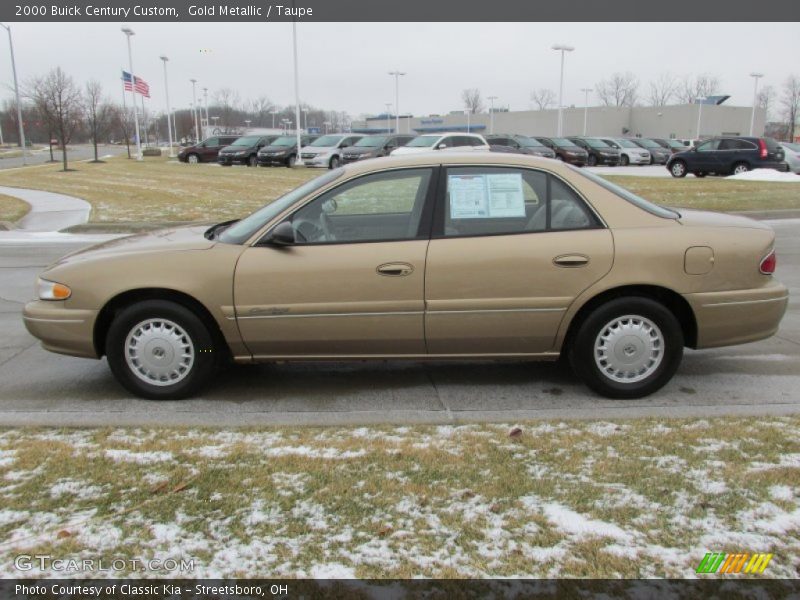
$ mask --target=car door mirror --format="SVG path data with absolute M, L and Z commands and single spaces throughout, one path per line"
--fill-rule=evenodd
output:
M 296 242 L 294 229 L 290 221 L 284 221 L 279 224 L 263 239 L 263 243 L 267 245 L 282 246 L 288 246 L 292 245 Z
M 436 149 L 439 150 L 445 149 L 448 146 L 444 143 L 440 143 L 437 147 L 436 145 Z

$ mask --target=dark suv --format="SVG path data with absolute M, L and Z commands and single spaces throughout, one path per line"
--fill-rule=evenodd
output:
M 548 158 L 555 158 L 556 154 L 553 150 L 544 145 L 536 139 L 522 135 L 510 134 L 493 134 L 484 136 L 490 146 L 501 146 L 509 149 L 508 152 L 538 156 Z
M 667 162 L 666 167 L 674 177 L 684 177 L 688 172 L 703 178 L 706 174 L 726 175 L 743 173 L 755 168 L 774 169 L 780 171 L 788 171 L 788 165 L 784 162 L 784 151 L 775 139 L 762 137 L 720 137 L 703 141 L 689 150 L 673 154 Z
M 216 160 L 219 152 L 222 147 L 232 144 L 239 136 L 221 135 L 209 138 L 197 144 L 185 147 L 180 150 L 178 154 L 178 159 L 183 162 L 193 163 L 206 162 L 212 162 Z
M 587 164 L 588 160 L 588 153 L 574 142 L 565 138 L 551 137 L 538 137 L 534 137 L 540 142 L 554 151 L 557 159 L 576 166 L 583 166 Z
M 571 137 L 567 139 L 573 142 L 578 146 L 584 149 L 588 154 L 587 164 L 590 166 L 602 165 L 615 166 L 619 164 L 620 160 L 620 151 L 612 147 L 600 139 L 585 137 Z
M 257 154 L 257 161 L 260 166 L 280 166 L 293 167 L 296 160 L 297 154 L 296 136 L 290 135 L 277 138 L 268 145 L 260 149 Z M 301 135 L 301 146 L 305 146 L 315 140 L 318 136 Z
M 262 147 L 270 145 L 274 141 L 281 136 L 275 135 L 260 136 L 258 135 L 242 136 L 234 141 L 231 145 L 223 147 L 219 152 L 217 160 L 222 166 L 230 166 L 234 164 L 245 164 L 249 166 L 257 166 L 257 153 Z
M 390 135 L 379 134 L 375 135 L 369 135 L 362 138 L 353 145 L 343 149 L 341 159 L 344 164 L 350 163 L 363 159 L 388 156 L 394 149 L 404 146 L 416 136 L 405 134 L 392 134 Z

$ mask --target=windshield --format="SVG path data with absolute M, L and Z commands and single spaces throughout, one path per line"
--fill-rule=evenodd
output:
M 546 147 L 542 143 L 535 139 L 527 137 L 520 137 L 516 139 L 522 147 L 535 147 L 539 148 L 542 147 Z
M 246 241 L 264 225 L 280 213 L 305 196 L 312 193 L 337 179 L 343 174 L 344 170 L 340 168 L 328 172 L 303 184 L 275 200 L 221 232 L 218 239 L 223 243 L 240 244 Z
M 296 144 L 296 137 L 292 136 L 284 136 L 286 137 L 281 137 L 272 142 L 270 145 L 275 146 L 292 146 Z
M 573 142 L 564 138 L 550 138 L 554 145 L 561 147 L 573 147 L 577 145 Z
M 234 146 L 247 146 L 247 147 L 255 145 L 260 140 L 260 136 L 247 136 L 236 139 L 231 145 Z
M 655 142 L 651 140 L 642 138 L 638 138 L 636 141 L 642 146 L 649 148 L 661 148 L 661 146 Z
M 408 147 L 429 147 L 433 146 L 435 142 L 439 139 L 439 136 L 418 136 L 405 145 Z
M 608 144 L 601 140 L 597 139 L 590 139 L 592 138 L 583 140 L 591 147 L 594 148 L 611 148 Z
M 343 136 L 337 135 L 327 135 L 319 138 L 308 146 L 315 147 L 329 147 L 336 146 L 343 138 Z
M 623 147 L 630 148 L 638 148 L 640 147 L 636 144 L 629 140 L 623 139 L 615 139 L 616 143 Z
M 672 148 L 685 149 L 686 149 L 686 146 L 682 143 L 676 140 L 667 140 L 668 145 Z
M 355 143 L 354 147 L 378 147 L 382 146 L 385 142 L 387 138 L 383 136 L 379 136 L 375 137 L 371 136 L 367 136 Z
M 680 214 L 675 211 L 655 204 L 638 196 L 630 191 L 611 182 L 596 174 L 586 170 L 576 168 L 571 165 L 566 165 L 576 173 L 590 180 L 634 205 L 654 215 L 662 218 L 675 219 L 679 218 Z

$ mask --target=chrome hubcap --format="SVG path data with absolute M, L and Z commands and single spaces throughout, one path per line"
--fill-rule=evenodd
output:
M 594 354 L 596 365 L 606 378 L 621 383 L 634 383 L 644 380 L 656 370 L 663 360 L 664 348 L 663 336 L 657 325 L 647 318 L 635 315 L 627 315 L 613 319 L 601 329 L 595 341 Z
M 189 374 L 193 366 L 195 354 L 193 342 L 185 331 L 175 323 L 166 319 L 149 319 L 139 323 L 133 327 L 126 338 L 125 347 L 126 362 L 134 375 L 141 380 L 151 385 L 162 386 L 172 385 L 181 381 Z
M 673 172 L 677 175 L 679 175 L 683 174 L 684 170 L 683 164 L 681 163 L 675 163 L 672 168 Z
M 197 156 L 192 155 L 188 157 L 188 162 L 192 164 L 196 164 L 198 161 L 198 160 Z
M 735 175 L 736 174 L 740 174 L 748 171 L 747 167 L 743 165 L 738 165 L 734 170 Z

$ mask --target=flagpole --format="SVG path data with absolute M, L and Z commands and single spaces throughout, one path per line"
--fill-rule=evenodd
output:
M 123 112 L 123 122 L 127 122 L 127 111 L 125 90 L 125 86 L 124 75 L 121 79 L 122 85 Z M 126 145 L 127 149 L 128 159 L 131 159 L 130 146 L 130 139 L 129 133 L 127 129 L 127 123 L 125 123 L 123 127 L 123 132 L 126 138 Z
M 135 33 L 129 28 L 125 27 L 121 30 L 126 36 L 129 59 L 129 63 L 131 82 L 131 93 L 134 116 L 137 150 L 137 154 L 136 161 L 142 161 L 143 159 L 141 144 L 141 139 L 139 127 L 138 117 L 135 100 L 135 77 L 133 68 L 131 44 L 131 37 Z
M 147 118 L 144 100 L 144 95 L 140 93 L 141 100 L 142 106 L 142 124 L 144 129 L 143 131 L 145 146 L 149 146 L 148 133 L 148 127 Z

